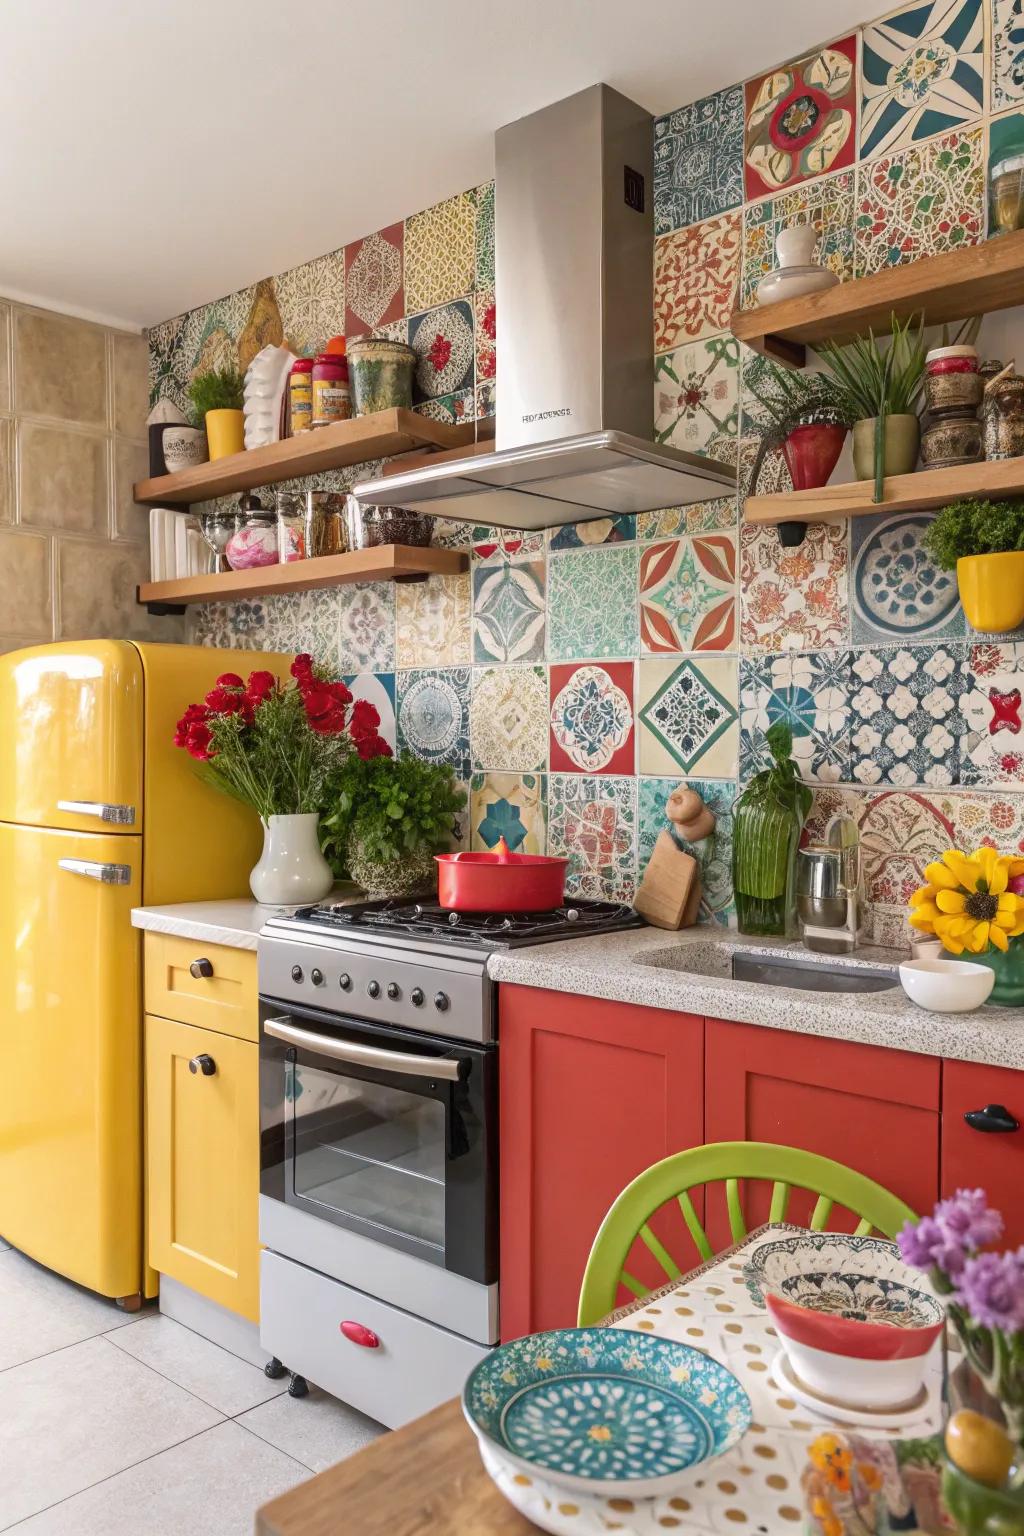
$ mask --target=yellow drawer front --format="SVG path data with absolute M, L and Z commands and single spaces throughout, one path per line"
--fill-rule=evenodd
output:
M 252 1043 L 147 1014 L 146 1025 L 146 1126 L 148 1210 L 148 1259 L 153 1268 L 250 1320 L 259 1321 L 258 1180 L 259 1176 L 258 1047 Z
M 258 1040 L 257 969 L 256 952 L 147 931 L 145 938 L 145 1011 L 254 1042 Z

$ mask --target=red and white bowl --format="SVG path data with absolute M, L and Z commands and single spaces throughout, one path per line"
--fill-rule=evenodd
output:
M 895 1408 L 915 1401 L 921 1394 L 930 1355 L 938 1345 L 946 1317 L 941 1303 L 927 1292 L 884 1277 L 847 1272 L 818 1272 L 790 1275 L 764 1291 L 764 1301 L 797 1378 L 816 1395 L 854 1407 L 872 1410 Z

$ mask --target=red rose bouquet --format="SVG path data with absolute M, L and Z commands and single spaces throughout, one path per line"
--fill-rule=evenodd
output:
M 306 655 L 299 655 L 291 665 L 291 681 L 282 685 L 269 671 L 253 671 L 246 682 L 236 673 L 223 673 L 202 704 L 190 704 L 177 726 L 174 742 L 202 764 L 205 777 L 217 788 L 252 806 L 265 822 L 272 816 L 317 813 L 331 801 L 331 783 L 347 758 L 356 755 L 363 759 L 391 755 L 390 748 L 377 732 L 380 722 L 377 710 L 365 700 L 354 700 L 347 686 Z

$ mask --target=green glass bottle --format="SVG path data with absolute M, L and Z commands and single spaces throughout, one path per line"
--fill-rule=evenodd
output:
M 757 774 L 746 787 L 735 806 L 733 816 L 733 884 L 739 932 L 750 935 L 791 936 L 796 932 L 794 881 L 796 854 L 802 826 L 811 804 L 811 791 L 800 781 L 796 763 L 791 759 L 792 733 L 788 725 L 778 721 L 768 729 L 765 739 L 773 759 L 771 766 Z

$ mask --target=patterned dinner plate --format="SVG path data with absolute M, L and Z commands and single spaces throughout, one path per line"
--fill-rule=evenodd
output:
M 692 1347 L 646 1333 L 599 1327 L 546 1332 L 517 1340 L 496 1349 L 472 1371 L 463 1393 L 463 1410 L 482 1446 L 490 1445 L 527 1474 L 532 1473 L 575 1492 L 652 1496 L 667 1493 L 686 1479 L 688 1470 L 721 1454 L 739 1441 L 751 1422 L 752 1410 L 746 1393 L 732 1372 Z

